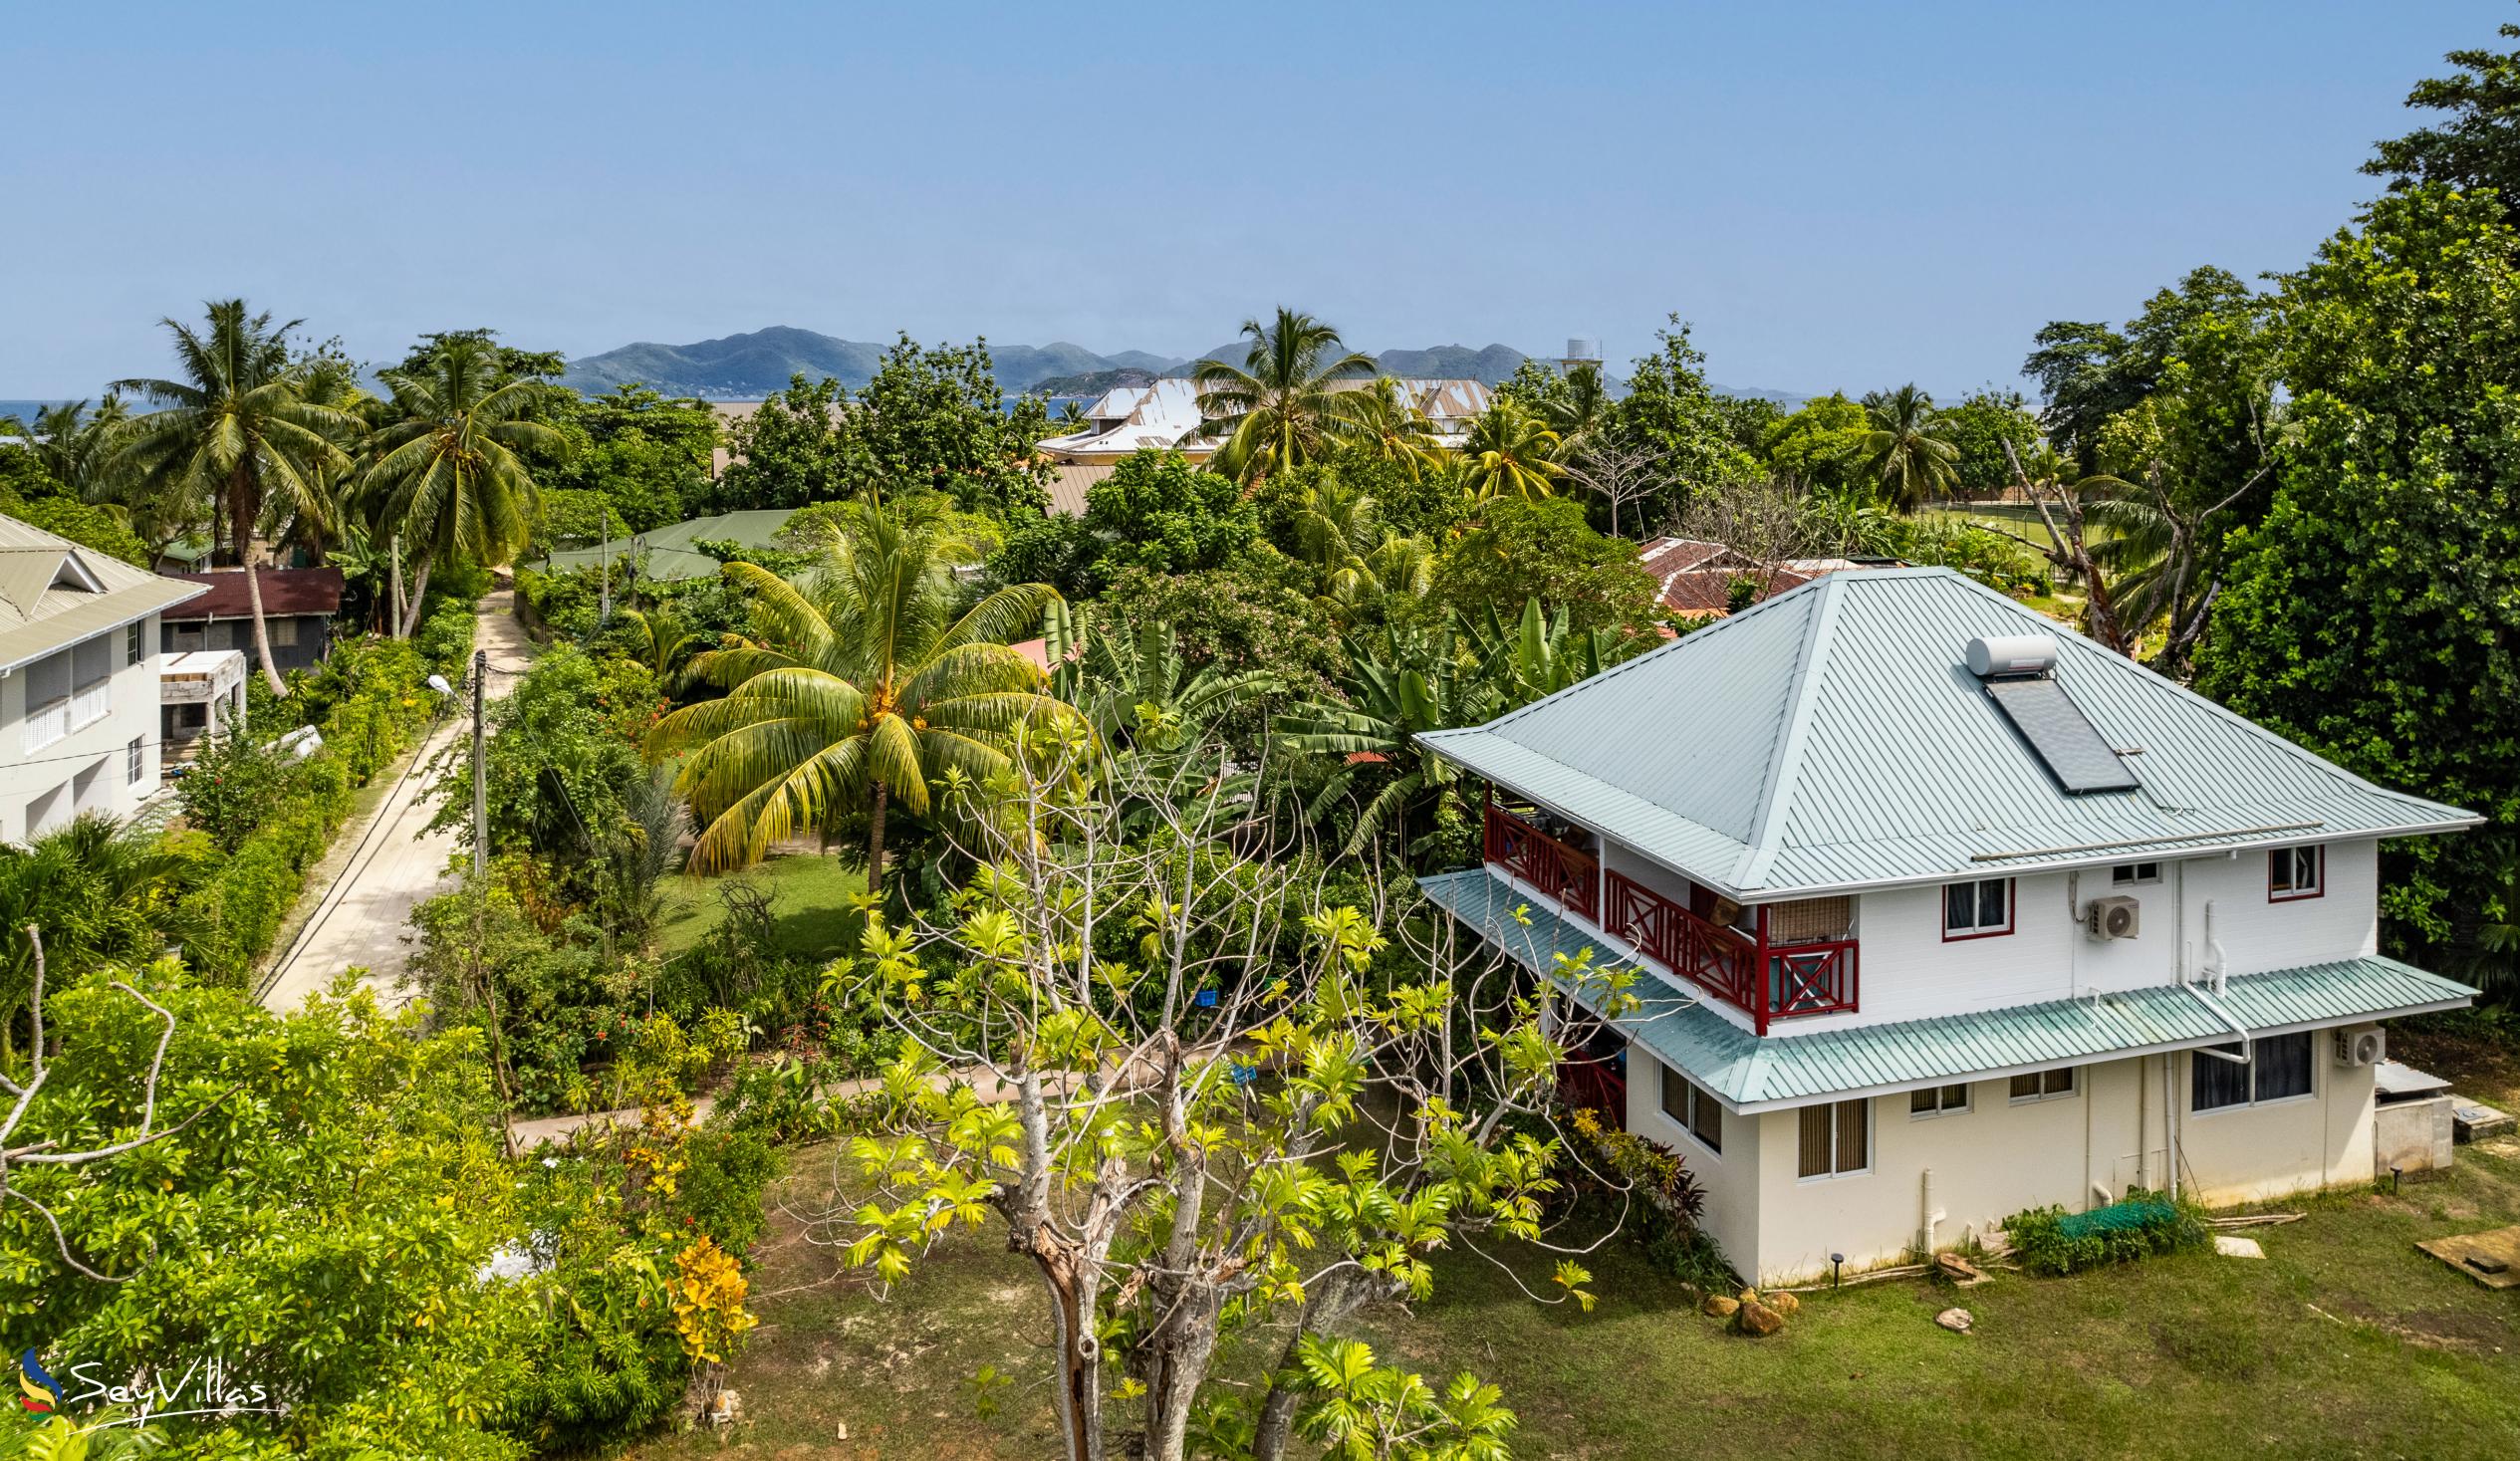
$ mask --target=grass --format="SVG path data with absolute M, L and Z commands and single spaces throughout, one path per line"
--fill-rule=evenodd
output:
M 668 958 L 694 946 L 727 915 L 719 890 L 730 881 L 745 881 L 769 893 L 775 940 L 781 953 L 809 959 L 834 955 L 853 947 L 862 920 L 851 917 L 848 900 L 864 891 L 864 871 L 835 857 L 807 852 L 775 856 L 745 872 L 728 877 L 668 876 L 658 886 L 663 906 L 655 929 L 659 952 Z
M 1480 1257 L 1446 1253 L 1430 1303 L 1374 1315 L 1361 1333 L 1383 1356 L 1439 1377 L 1464 1368 L 1499 1383 L 1521 1419 L 1516 1456 L 1771 1458 L 1821 1452 L 1850 1457 L 2506 1457 L 2520 1453 L 2520 1294 L 2489 1292 L 2412 1249 L 2417 1239 L 2520 1221 L 2520 1139 L 2463 1148 L 2452 1175 L 2399 1193 L 2339 1193 L 2286 1205 L 2306 1219 L 2259 1232 L 2264 1262 L 2190 1254 L 2055 1281 L 2008 1273 L 1967 1292 L 1903 1279 L 1810 1298 L 1782 1336 L 1749 1341 L 1696 1315 L 1684 1290 L 1623 1246 L 1593 1258 L 1595 1312 L 1536 1306 Z M 909 1460 L 1054 1454 L 1042 1291 L 1028 1262 L 1003 1250 L 997 1228 L 953 1239 L 881 1300 L 804 1236 L 788 1205 L 811 1206 L 830 1190 L 829 1151 L 803 1153 L 772 1201 L 773 1228 L 761 1251 L 753 1304 L 763 1321 L 728 1379 L 744 1398 L 745 1421 L 730 1435 L 663 1434 L 629 1449 L 640 1461 L 737 1454 L 795 1461 L 883 1456 Z M 1934 1328 L 1931 1316 L 1952 1304 L 1971 1310 L 1977 1327 L 1965 1338 Z M 1258 1350 L 1232 1346 L 1224 1379 L 1249 1379 Z M 985 1365 L 1011 1378 L 992 1390 L 973 1382 Z

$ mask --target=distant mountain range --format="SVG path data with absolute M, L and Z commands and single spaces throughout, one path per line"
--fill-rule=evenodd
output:
M 758 399 L 785 388 L 794 374 L 835 378 L 851 390 L 865 384 L 881 365 L 884 345 L 849 341 L 794 327 L 774 328 L 681 346 L 638 343 L 572 362 L 561 382 L 591 393 L 636 381 L 669 394 L 719 399 Z M 1186 372 L 1198 359 L 1241 361 L 1248 346 L 1238 340 L 1192 358 L 1167 357 L 1134 350 L 1103 356 L 1072 344 L 990 346 L 996 377 L 1005 391 L 1079 397 Z M 1414 377 L 1473 378 L 1492 385 L 1506 380 L 1528 356 L 1507 346 L 1492 344 L 1483 348 L 1450 345 L 1383 352 L 1374 358 L 1386 373 Z M 1723 393 L 1776 399 L 1792 410 L 1804 398 L 1788 391 L 1716 386 Z

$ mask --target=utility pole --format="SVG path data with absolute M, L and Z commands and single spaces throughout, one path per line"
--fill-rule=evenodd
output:
M 398 638 L 401 630 L 403 604 L 403 587 L 401 578 L 398 534 L 389 538 L 390 567 L 389 574 L 388 636 Z
M 610 577 L 609 501 L 599 504 L 600 530 L 602 541 L 600 568 L 601 601 L 599 626 L 609 623 L 611 608 Z

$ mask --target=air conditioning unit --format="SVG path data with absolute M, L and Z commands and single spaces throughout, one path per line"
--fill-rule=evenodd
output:
M 2087 930 L 2091 938 L 2101 941 L 2135 938 L 2140 930 L 2140 900 L 2134 896 L 2117 895 L 2091 899 L 2086 906 L 2085 915 Z
M 2374 1066 L 2386 1058 L 2386 1031 L 2376 1025 L 2335 1031 L 2335 1057 L 2338 1065 L 2351 1068 L 2362 1068 Z

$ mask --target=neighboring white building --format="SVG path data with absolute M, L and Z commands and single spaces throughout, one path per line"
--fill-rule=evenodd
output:
M 164 579 L 9 518 L 0 517 L 0 840 L 23 842 L 90 812 L 126 818 L 159 785 L 159 612 L 205 592 L 203 586 Z
M 1436 902 L 1531 969 L 1555 976 L 1560 954 L 1642 968 L 1644 1003 L 1568 1074 L 1631 1128 L 1678 1149 L 1708 1194 L 1704 1223 L 1744 1276 L 1777 1283 L 1962 1243 L 2032 1205 L 2087 1211 L 2140 1186 L 2225 1204 L 2371 1180 L 2376 1173 L 2375 1076 L 2384 1019 L 2467 1005 L 2475 991 L 2378 954 L 2379 843 L 2473 827 L 2475 815 L 2376 786 L 1946 569 L 1837 571 L 1481 727 L 1426 734 L 1424 744 L 1496 788 L 1481 868 L 1422 880 Z
M 1039 448 L 1054 466 L 1050 493 L 1054 511 L 1081 515 L 1087 491 L 1123 459 L 1141 449 L 1176 450 L 1192 462 L 1207 462 L 1224 438 L 1199 434 L 1206 420 L 1198 405 L 1199 388 L 1187 378 L 1169 376 L 1145 385 L 1110 389 L 1083 410 L 1086 424 L 1080 430 L 1040 441 Z M 1394 382 L 1401 399 L 1425 416 L 1435 445 L 1455 449 L 1465 440 L 1471 421 L 1493 401 L 1493 389 L 1478 380 L 1462 378 L 1397 378 Z M 1374 376 L 1337 381 L 1337 389 L 1362 389 L 1374 384 Z

